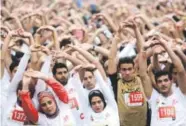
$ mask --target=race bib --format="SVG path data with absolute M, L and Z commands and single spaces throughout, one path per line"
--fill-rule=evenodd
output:
M 176 118 L 176 114 L 175 107 L 171 106 L 167 106 L 165 107 L 160 107 L 158 111 L 159 111 L 159 116 L 160 120 L 162 118 L 174 118 L 172 119 Z
M 25 122 L 26 120 L 26 116 L 24 112 L 25 111 L 15 110 L 14 109 L 12 116 L 12 120 L 13 120 L 21 122 Z
M 143 94 L 140 92 L 130 92 L 132 93 L 128 93 L 124 94 L 124 98 L 125 102 L 128 106 L 142 106 L 144 101 Z
M 79 108 L 77 100 L 74 96 L 73 98 L 69 99 L 69 103 L 71 107 L 71 109 L 72 109 L 76 108 L 78 111 Z

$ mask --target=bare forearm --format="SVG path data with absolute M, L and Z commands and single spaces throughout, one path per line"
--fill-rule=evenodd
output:
M 154 54 L 153 57 L 153 69 L 158 70 L 160 70 L 160 65 L 158 59 L 158 54 Z
M 183 54 L 182 50 L 177 50 L 176 52 L 177 56 L 181 59 L 183 66 L 184 64 L 185 70 L 186 68 L 186 57 L 184 53 Z
M 140 76 L 144 89 L 145 93 L 148 98 L 150 98 L 152 91 L 152 86 L 151 81 L 147 73 L 147 65 L 146 52 L 140 52 L 139 55 L 139 63 L 138 61 L 139 65 L 139 70 Z
M 83 64 L 83 62 L 78 59 L 71 56 L 72 55 L 67 54 L 66 57 L 66 59 L 72 62 L 74 66 L 75 65 Z
M 113 41 L 110 52 L 108 58 L 109 58 L 108 61 L 108 70 L 109 74 L 112 74 L 116 72 L 117 70 L 116 62 L 114 61 L 116 61 L 117 49 L 117 43 L 114 41 Z
M 178 72 L 182 72 L 184 69 L 184 68 L 181 61 L 178 57 L 177 55 L 176 57 L 176 55 L 170 47 L 166 45 L 164 45 L 164 46 L 172 61 L 176 68 L 177 68 Z
M 137 41 L 136 45 L 137 47 L 138 52 L 141 52 L 143 49 L 143 45 L 144 41 L 143 37 L 140 32 L 138 28 L 136 28 L 134 29 Z
M 114 32 L 117 32 L 118 30 L 118 26 L 114 24 L 114 23 L 111 19 L 110 17 L 106 16 L 105 17 L 105 18 L 110 26 Z
M 96 46 L 92 48 L 97 52 L 98 52 L 107 57 L 108 57 L 109 53 L 110 52 L 106 49 L 102 47 Z

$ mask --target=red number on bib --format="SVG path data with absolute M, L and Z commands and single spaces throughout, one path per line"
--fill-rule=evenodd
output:
M 175 113 L 175 107 L 171 106 L 166 106 L 168 107 L 160 107 L 159 110 L 159 117 L 162 118 L 175 118 L 176 114 Z
M 21 121 L 19 122 L 23 122 L 27 119 L 26 118 L 24 111 L 14 110 L 12 116 L 12 120 Z
M 129 96 L 130 100 L 130 103 L 143 103 L 144 99 L 143 100 L 143 96 L 141 92 L 131 92 Z

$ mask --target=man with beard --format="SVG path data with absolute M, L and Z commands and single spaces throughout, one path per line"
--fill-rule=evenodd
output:
M 54 78 L 59 81 L 59 82 L 65 86 L 67 85 L 69 75 L 67 66 L 65 64 L 61 63 L 55 63 L 55 64 L 52 71 L 53 73 Z
M 82 110 L 82 106 L 80 100 L 81 100 L 78 95 L 76 89 L 74 87 L 74 83 L 75 85 L 78 80 L 79 80 L 78 78 L 80 77 L 69 73 L 68 69 L 66 65 L 62 63 L 55 63 L 55 64 L 52 70 L 54 78 L 58 81 L 64 86 L 68 93 L 69 99 L 69 104 L 71 108 L 73 114 L 76 120 L 76 122 L 77 126 L 83 126 L 84 124 L 84 115 Z

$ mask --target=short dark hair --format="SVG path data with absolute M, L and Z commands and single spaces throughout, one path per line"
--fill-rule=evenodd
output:
M 55 75 L 58 68 L 66 68 L 67 70 L 68 72 L 68 70 L 67 66 L 63 63 L 55 63 L 55 65 L 53 67 L 52 71 L 53 75 Z
M 19 61 L 16 60 L 12 62 L 9 67 L 11 73 L 14 69 L 14 68 L 18 66 L 19 65 Z
M 29 84 L 29 87 L 30 97 L 33 98 L 35 91 L 35 86 L 33 84 Z M 16 90 L 17 95 L 18 93 L 19 92 L 17 91 L 22 90 L 23 86 L 23 81 L 21 80 L 18 85 L 17 89 Z
M 83 70 L 86 72 L 87 72 L 87 71 L 92 73 L 93 75 L 94 73 L 94 69 L 87 68 Z
M 158 79 L 158 78 L 165 75 L 168 75 L 168 77 L 171 81 L 172 80 L 172 76 L 170 72 L 169 71 L 161 70 L 160 71 L 156 71 L 154 74 L 155 74 L 155 78 L 156 84 Z
M 133 57 L 123 57 L 125 58 L 121 58 L 119 59 L 118 68 L 120 68 L 121 64 L 132 64 L 134 67 L 134 62 Z
M 13 61 L 18 61 L 19 62 L 23 56 L 25 54 L 19 51 L 18 51 L 14 54 L 16 55 L 11 55 L 12 62 Z

